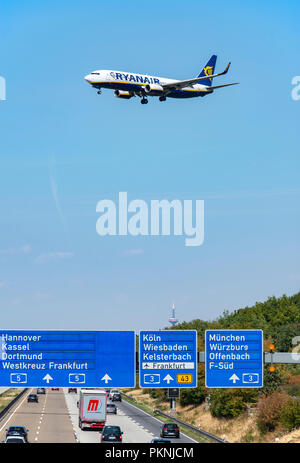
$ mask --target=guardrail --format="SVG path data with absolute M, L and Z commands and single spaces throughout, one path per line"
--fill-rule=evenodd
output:
M 125 398 L 134 402 L 137 402 L 136 399 L 122 392 L 121 391 L 121 396 L 124 396 Z
M 157 409 L 153 412 L 159 414 L 169 419 L 171 420 L 169 421 L 175 422 L 199 434 L 207 438 L 216 443 L 227 443 L 229 442 L 225 440 L 206 431 L 200 429 L 192 425 L 170 415 L 160 410 Z
M 162 415 L 163 416 L 169 419 L 170 419 L 170 421 L 174 422 L 174 421 L 183 426 L 203 436 L 216 443 L 227 443 L 229 442 L 216 436 L 206 431 L 200 429 L 192 425 L 170 415 L 158 409 L 153 409 L 153 413 Z M 125 397 L 126 399 L 131 401 L 133 402 L 137 402 L 136 399 L 122 392 L 121 391 L 121 395 Z
M 10 402 L 9 402 L 7 406 L 3 408 L 0 412 L 0 420 L 4 419 L 3 418 L 17 401 L 25 394 L 28 389 L 29 388 L 25 388 Z

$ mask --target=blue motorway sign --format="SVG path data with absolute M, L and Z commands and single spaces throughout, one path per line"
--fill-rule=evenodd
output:
M 260 330 L 207 330 L 205 339 L 206 387 L 217 388 L 255 388 L 263 387 L 263 332 Z
M 145 388 L 167 388 L 171 387 L 182 388 L 190 388 L 197 387 L 197 332 L 194 330 L 163 330 L 159 331 L 140 331 L 140 352 L 139 356 L 140 364 L 140 387 Z
M 0 386 L 23 386 L 36 387 L 49 386 L 66 387 L 70 386 L 89 387 L 135 387 L 135 331 L 22 331 L 0 330 Z

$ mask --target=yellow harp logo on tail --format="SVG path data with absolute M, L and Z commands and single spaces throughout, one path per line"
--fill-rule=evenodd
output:
M 212 75 L 213 75 L 213 66 L 207 66 L 203 68 L 203 70 L 206 76 L 209 77 Z M 212 81 L 211 77 L 210 80 L 211 81 Z

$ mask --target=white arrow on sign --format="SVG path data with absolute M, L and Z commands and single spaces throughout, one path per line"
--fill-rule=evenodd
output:
M 112 380 L 108 374 L 107 373 L 100 379 L 103 380 L 104 380 L 106 384 L 107 384 L 109 380 Z
M 235 374 L 234 374 L 228 379 L 231 380 L 232 380 L 235 385 L 236 381 L 240 380 L 240 378 Z
M 45 379 L 48 384 L 50 380 L 54 380 L 53 379 L 48 373 L 43 379 L 44 381 Z
M 170 381 L 172 381 L 175 379 L 168 374 L 165 378 L 163 378 L 164 381 L 168 381 L 167 382 L 169 385 Z

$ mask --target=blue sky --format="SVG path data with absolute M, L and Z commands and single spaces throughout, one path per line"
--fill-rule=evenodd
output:
M 139 2 L 59 1 L 29 1 L 8 2 L 1 6 L 2 45 L 0 49 L 0 75 L 6 78 L 8 100 L 0 102 L 0 220 L 1 234 L 0 257 L 0 297 L 2 326 L 7 328 L 124 329 L 154 329 L 166 326 L 171 304 L 175 302 L 179 320 L 212 319 L 224 312 L 252 304 L 271 295 L 292 294 L 299 291 L 300 269 L 299 101 L 291 99 L 291 79 L 300 73 L 299 50 L 299 2 L 267 1 L 216 1 L 210 4 L 193 1 L 186 5 L 174 0 L 143 4 Z M 119 191 L 127 191 L 130 199 L 205 199 L 205 240 L 203 246 L 190 248 L 184 246 L 184 237 L 101 237 L 96 234 L 96 203 L 102 199 L 116 199 Z M 99 96 L 84 80 L 84 76 L 94 69 L 116 69 L 181 79 L 195 77 L 213 53 L 218 54 L 217 69 L 220 73 L 231 60 L 230 72 L 217 83 L 241 82 L 236 86 L 222 89 L 207 97 L 189 100 L 169 100 L 163 103 L 151 98 L 148 105 L 141 105 L 138 99 L 117 100 L 109 90 Z

